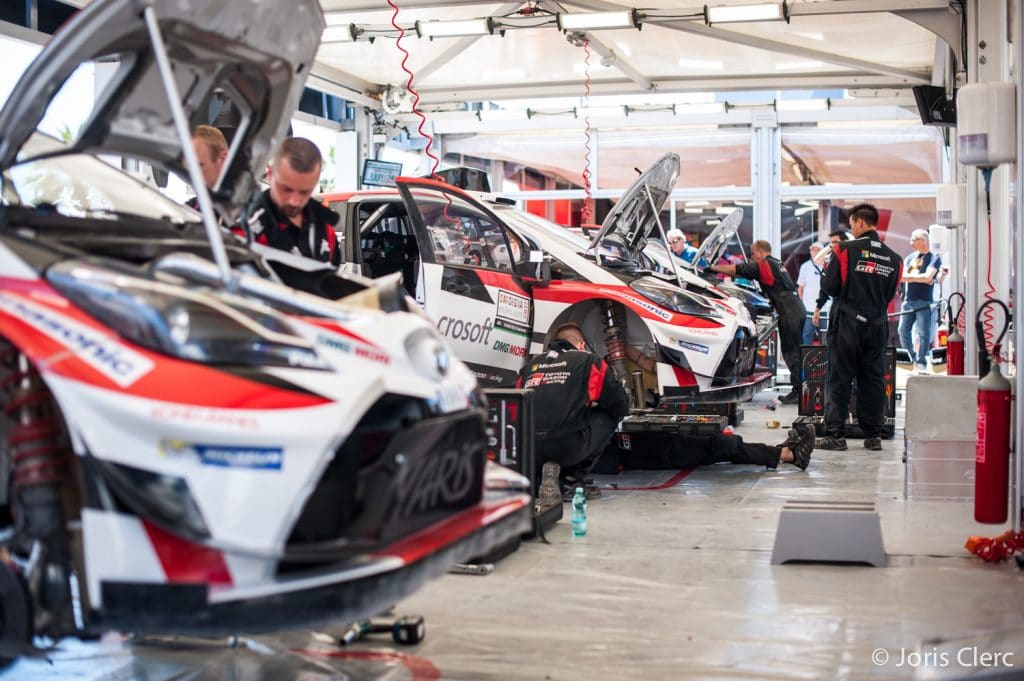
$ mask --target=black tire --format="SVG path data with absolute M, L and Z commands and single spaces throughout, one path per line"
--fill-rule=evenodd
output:
M 32 636 L 33 610 L 30 596 L 26 585 L 22 577 L 14 572 L 6 563 L 0 562 L 0 670 L 17 660 L 19 648 L 26 648 L 31 644 Z

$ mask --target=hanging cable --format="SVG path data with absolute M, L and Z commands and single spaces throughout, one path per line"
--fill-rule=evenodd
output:
M 591 207 L 592 193 L 592 178 L 590 169 L 591 157 L 590 100 L 590 83 L 591 79 L 589 38 L 584 38 L 582 44 L 584 51 L 585 77 L 584 82 L 584 127 L 585 147 L 583 177 L 585 193 L 584 202 L 581 213 L 581 224 L 590 224 L 593 212 Z
M 401 68 L 408 76 L 406 83 L 406 90 L 413 95 L 412 111 L 421 120 L 417 129 L 420 135 L 427 139 L 425 153 L 432 161 L 430 175 L 436 179 L 436 172 L 440 161 L 438 157 L 431 152 L 433 137 L 424 129 L 427 119 L 419 107 L 420 95 L 413 85 L 414 73 L 406 65 L 411 54 L 402 46 L 402 41 L 405 35 L 405 30 L 397 22 L 399 8 L 394 0 L 387 0 L 389 5 L 393 10 L 391 21 L 392 26 L 399 32 L 396 41 L 396 47 L 404 54 L 401 63 Z
M 991 179 L 994 168 L 990 167 L 982 167 L 981 171 L 985 186 L 987 226 L 988 239 L 987 244 L 988 250 L 986 268 L 986 276 L 987 288 L 984 293 L 984 297 L 988 302 L 995 298 L 996 289 L 992 282 L 992 227 L 990 187 Z M 995 310 L 991 305 L 985 309 L 983 323 L 985 344 L 991 342 L 995 322 L 994 318 Z

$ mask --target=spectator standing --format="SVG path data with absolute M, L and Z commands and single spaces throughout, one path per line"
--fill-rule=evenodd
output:
M 820 282 L 823 271 L 817 260 L 824 247 L 819 243 L 815 242 L 809 246 L 810 259 L 804 262 L 800 267 L 797 280 L 797 289 L 807 313 L 813 314 L 820 291 Z M 802 339 L 802 345 L 811 345 L 817 336 L 818 328 L 813 322 L 811 317 L 805 315 L 803 326 Z
M 900 343 L 910 354 L 918 373 L 928 373 L 928 360 L 935 329 L 934 300 L 934 285 L 942 265 L 940 257 L 929 250 L 929 232 L 924 229 L 915 229 L 911 235 L 912 252 L 904 259 L 904 291 L 899 328 Z

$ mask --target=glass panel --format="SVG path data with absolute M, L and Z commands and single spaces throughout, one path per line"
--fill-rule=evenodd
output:
M 714 127 L 695 126 L 691 128 L 664 130 L 601 131 L 598 148 L 598 186 L 603 189 L 624 189 L 633 183 L 639 173 L 669 151 L 680 155 L 681 164 L 680 174 L 676 184 L 677 189 L 704 187 L 748 187 L 751 182 L 750 151 L 750 130 L 722 131 Z
M 515 252 L 511 253 L 503 229 L 483 213 L 456 197 L 450 197 L 439 192 L 431 192 L 415 189 L 414 197 L 429 235 L 437 261 L 512 271 Z M 517 244 L 522 254 L 521 244 Z

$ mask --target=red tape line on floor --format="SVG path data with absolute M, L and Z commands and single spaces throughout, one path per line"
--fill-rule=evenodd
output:
M 384 663 L 390 666 L 399 665 L 404 667 L 411 672 L 412 681 L 436 681 L 441 679 L 441 673 L 431 662 L 421 657 L 402 653 L 383 650 L 366 651 L 346 650 L 293 649 L 292 653 L 316 657 L 339 659 L 344 659 Z
M 688 476 L 693 471 L 691 470 L 682 470 L 678 472 L 668 480 L 658 485 L 646 487 L 624 487 L 618 486 L 614 483 L 606 487 L 601 487 L 602 491 L 608 491 L 612 492 L 621 491 L 651 491 L 664 489 L 672 487 L 676 485 Z

